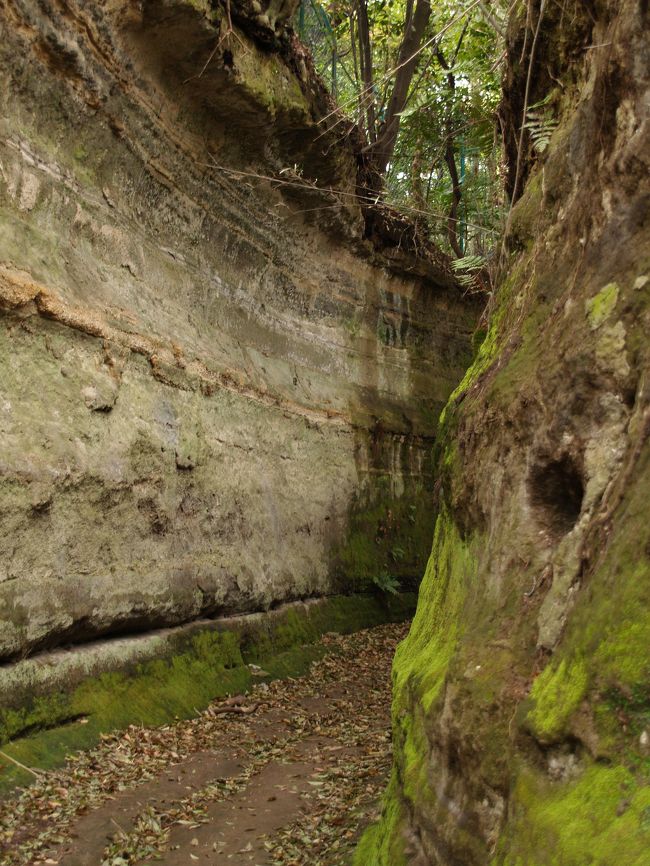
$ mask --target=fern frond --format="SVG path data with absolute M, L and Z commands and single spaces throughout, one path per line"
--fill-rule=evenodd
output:
M 468 255 L 452 261 L 452 268 L 456 271 L 474 271 L 479 270 L 485 265 L 485 260 L 483 256 L 477 255 Z
M 543 100 L 530 107 L 526 113 L 526 120 L 522 126 L 529 131 L 534 149 L 539 153 L 543 153 L 547 148 L 553 134 L 556 130 L 558 126 L 558 121 L 545 110 L 540 110 L 546 108 L 546 100 Z

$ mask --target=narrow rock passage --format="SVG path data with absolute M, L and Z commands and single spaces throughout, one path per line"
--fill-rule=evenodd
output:
M 303 678 L 264 682 L 262 670 L 259 683 L 249 694 L 215 702 L 196 718 L 160 728 L 135 728 L 105 737 L 96 749 L 73 756 L 62 770 L 46 774 L 18 796 L 0 803 L 0 865 L 46 864 L 50 866 L 121 866 L 155 861 L 171 866 L 206 863 L 263 866 L 344 866 L 362 829 L 373 816 L 390 766 L 390 666 L 397 642 L 405 636 L 407 625 L 386 625 L 349 636 L 327 635 L 321 641 L 323 655 Z

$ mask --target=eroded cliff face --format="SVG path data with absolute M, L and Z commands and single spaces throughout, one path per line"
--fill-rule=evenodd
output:
M 392 239 L 368 239 L 365 218 L 354 198 L 360 164 L 348 128 L 319 122 L 330 110 L 325 93 L 295 42 L 269 19 L 233 3 L 234 33 L 218 4 L 172 0 L 66 3 L 4 0 L 0 4 L 0 355 L 0 661 L 109 634 L 146 630 L 239 611 L 260 610 L 287 600 L 362 589 L 383 569 L 413 580 L 426 556 L 432 511 L 430 451 L 439 411 L 466 367 L 476 308 L 460 295 L 442 257 L 414 258 L 396 227 Z M 337 194 L 317 192 L 312 185 L 338 189 Z M 284 169 L 284 185 L 271 182 Z
M 542 866 L 613 863 L 646 866 L 650 861 L 650 533 L 648 518 L 650 482 L 650 162 L 648 5 L 632 0 L 619 3 L 544 4 L 529 104 L 547 95 L 557 126 L 544 156 L 524 155 L 519 174 L 530 177 L 515 208 L 508 240 L 508 273 L 495 295 L 487 336 L 472 367 L 444 410 L 439 462 L 443 482 L 434 542 L 411 632 L 397 654 L 394 671 L 395 769 L 382 821 L 365 836 L 356 861 L 363 866 L 408 864 Z M 526 11 L 511 21 L 505 117 L 519 124 L 528 65 L 521 62 Z M 534 31 L 541 4 L 534 2 L 529 20 Z

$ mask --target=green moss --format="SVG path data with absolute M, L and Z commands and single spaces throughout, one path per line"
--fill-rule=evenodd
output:
M 451 659 L 460 636 L 459 626 L 461 609 L 476 569 L 476 560 L 471 543 L 462 539 L 447 509 L 443 506 L 437 518 L 431 555 L 420 589 L 416 614 L 407 637 L 397 649 L 393 669 L 394 696 L 393 709 L 394 742 L 396 771 L 386 794 L 384 808 L 380 822 L 365 833 L 354 861 L 355 866 L 394 866 L 403 862 L 403 810 L 405 801 L 421 803 L 425 799 L 435 800 L 435 795 L 429 790 L 427 738 L 422 713 L 412 714 L 414 704 L 422 708 L 424 716 L 430 712 L 441 691 Z
M 297 76 L 289 74 L 289 70 L 275 53 L 249 50 L 243 47 L 235 51 L 235 65 L 238 73 L 236 86 L 244 90 L 247 100 L 253 100 L 267 112 L 270 120 L 278 113 L 294 117 L 294 123 L 304 123 L 308 116 L 308 103 L 301 89 Z M 232 45 L 233 49 L 237 48 L 234 39 Z
M 472 336 L 472 345 L 473 355 L 475 358 L 481 346 L 484 342 L 486 338 L 488 333 L 487 329 L 479 327 L 475 331 Z
M 396 701 L 400 701 L 400 695 L 407 687 L 419 695 L 424 711 L 428 712 L 439 693 L 459 636 L 460 614 L 468 586 L 476 570 L 476 560 L 469 543 L 463 541 L 447 510 L 443 506 L 436 522 L 432 552 L 420 590 L 417 611 L 407 638 L 398 647 L 394 664 L 394 677 Z
M 396 776 L 394 772 L 384 798 L 381 821 L 366 830 L 356 850 L 353 861 L 353 866 L 406 866 L 405 841 L 404 829 L 405 817 L 404 810 L 398 795 L 398 785 Z
M 586 668 L 590 683 L 589 702 L 599 736 L 599 750 L 611 760 L 629 761 L 634 759 L 639 732 L 650 722 L 650 611 L 650 564 L 645 553 L 650 543 L 650 526 L 647 519 L 647 492 L 650 479 L 650 442 L 646 442 L 637 462 L 634 474 L 628 481 L 623 501 L 617 510 L 610 529 L 608 545 L 589 576 L 589 593 L 579 595 L 560 651 L 565 660 L 581 659 Z
M 6 752 L 26 765 L 45 769 L 57 766 L 71 749 L 86 747 L 96 742 L 101 733 L 135 724 L 159 725 L 177 717 L 189 717 L 197 710 L 205 707 L 214 697 L 245 690 L 251 682 L 251 676 L 241 657 L 237 633 L 204 632 L 194 636 L 184 650 L 168 659 L 160 659 L 137 665 L 131 671 L 108 673 L 86 679 L 69 694 L 63 692 L 38 698 L 29 709 L 0 711 L 0 730 L 4 741 L 27 729 L 35 732 L 2 747 Z M 12 767 L 0 768 L 0 790 L 7 789 L 25 780 L 22 774 Z
M 510 222 L 510 242 L 511 246 L 527 247 L 531 245 L 539 232 L 539 224 L 543 214 L 543 202 L 544 198 L 543 173 L 539 171 L 530 177 L 526 185 L 524 192 L 512 211 Z
M 87 160 L 89 155 L 86 149 L 83 144 L 79 144 L 73 151 L 73 155 L 76 160 L 83 162 Z
M 516 313 L 517 302 L 513 297 L 514 289 L 523 283 L 529 259 L 523 258 L 512 269 L 508 277 L 500 286 L 496 294 L 494 307 L 491 311 L 487 331 L 476 332 L 485 334 L 484 339 L 477 347 L 475 357 L 458 386 L 454 390 L 441 414 L 438 430 L 438 442 L 434 464 L 439 465 L 440 449 L 447 449 L 453 441 L 455 419 L 457 406 L 470 390 L 489 370 L 499 357 L 508 337 L 510 320 Z
M 188 718 L 204 708 L 216 697 L 244 691 L 252 684 L 249 662 L 258 662 L 271 677 L 303 674 L 312 660 L 321 656 L 324 648 L 316 643 L 321 635 L 329 631 L 348 633 L 385 622 L 404 620 L 412 612 L 416 598 L 411 593 L 382 601 L 369 596 L 338 596 L 321 603 L 292 608 L 227 627 L 218 624 L 178 640 L 170 646 L 166 657 L 131 666 L 125 670 L 88 678 L 55 693 L 37 696 L 23 705 L 0 709 L 0 742 L 7 743 L 2 749 L 23 764 L 45 769 L 59 765 L 71 750 L 92 746 L 102 733 L 135 724 L 158 725 L 177 718 Z M 0 791 L 28 781 L 28 777 L 14 766 L 0 760 Z
M 577 781 L 565 784 L 550 783 L 529 772 L 522 773 L 515 788 L 511 810 L 513 817 L 507 839 L 502 840 L 499 852 L 493 861 L 494 866 L 595 866 L 648 866 L 650 862 L 650 824 L 647 820 L 650 810 L 650 788 L 645 780 L 636 776 L 625 768 L 591 765 Z
M 427 797 L 427 743 L 422 719 L 411 717 L 409 707 L 415 699 L 426 715 L 430 711 L 441 691 L 459 636 L 458 622 L 468 583 L 475 568 L 475 559 L 467 544 L 461 538 L 447 511 L 443 508 L 437 519 L 432 552 L 420 590 L 417 611 L 408 636 L 398 648 L 394 663 L 393 675 L 395 695 L 393 711 L 397 760 L 401 770 L 403 795 L 415 803 Z
M 650 616 L 650 609 L 639 606 L 637 617 L 630 616 L 631 610 L 619 618 L 608 623 L 595 654 L 594 661 L 602 679 L 620 682 L 631 688 L 642 682 L 650 682 Z M 638 565 L 632 572 L 631 578 L 638 580 L 640 584 L 648 578 L 648 569 Z
M 615 308 L 619 295 L 619 288 L 617 284 L 613 282 L 603 287 L 595 296 L 585 302 L 585 310 L 590 327 L 594 330 L 601 326 L 609 317 Z
M 428 779 L 428 748 L 425 730 L 423 725 L 418 723 L 412 716 L 404 715 L 401 720 L 396 720 L 396 727 L 400 732 L 400 767 L 403 795 L 409 802 L 416 802 L 424 796 L 429 788 Z
M 371 587 L 376 576 L 385 573 L 398 579 L 405 588 L 416 586 L 423 571 L 430 548 L 431 528 L 434 517 L 434 505 L 432 495 L 420 485 L 414 486 L 401 496 L 391 495 L 390 478 L 382 476 L 373 480 L 372 490 L 366 492 L 352 507 L 349 518 L 349 531 L 345 541 L 336 553 L 337 569 L 346 586 L 351 586 L 356 591 L 363 591 Z
M 588 674 L 584 663 L 581 658 L 569 663 L 563 658 L 558 665 L 549 664 L 534 682 L 530 695 L 535 704 L 533 709 L 528 713 L 526 721 L 533 733 L 541 740 L 547 742 L 558 739 L 565 733 L 568 721 L 586 694 L 588 683 Z
M 558 737 L 565 733 L 573 712 L 581 703 L 591 715 L 592 741 L 602 762 L 588 765 L 579 779 L 562 783 L 554 782 L 531 767 L 520 769 L 511 800 L 509 822 L 494 862 L 496 866 L 650 866 L 650 761 L 639 745 L 640 734 L 650 726 L 650 566 L 644 553 L 650 542 L 650 527 L 647 520 L 647 492 L 650 475 L 650 443 L 645 444 L 611 525 L 608 544 L 589 576 L 589 592 L 579 596 L 555 660 L 537 679 L 530 696 L 536 701 L 526 720 L 544 740 Z

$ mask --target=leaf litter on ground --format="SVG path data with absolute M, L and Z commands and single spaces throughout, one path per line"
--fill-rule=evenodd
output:
M 326 654 L 312 663 L 306 676 L 254 685 L 248 695 L 217 700 L 194 718 L 155 728 L 132 726 L 121 732 L 104 735 L 96 748 L 71 755 L 63 769 L 42 773 L 33 784 L 0 804 L 0 866 L 49 866 L 57 863 L 60 850 L 72 836 L 75 821 L 82 815 L 100 807 L 122 792 L 159 778 L 200 752 L 217 753 L 224 742 L 241 745 L 247 757 L 239 775 L 213 781 L 187 796 L 163 805 L 149 805 L 137 815 L 130 829 L 117 828 L 105 850 L 102 866 L 126 866 L 158 857 L 168 848 L 171 827 L 197 828 L 208 821 L 208 807 L 245 790 L 249 780 L 270 763 L 290 761 L 297 746 L 308 737 L 319 736 L 337 743 L 324 748 L 328 750 L 328 767 L 317 767 L 302 795 L 302 817 L 263 840 L 272 866 L 344 866 L 361 827 L 375 811 L 390 766 L 391 750 L 386 708 L 390 703 L 390 667 L 396 644 L 406 635 L 407 624 L 381 626 L 346 636 L 330 633 L 321 639 Z M 287 734 L 275 740 L 258 742 L 252 723 L 258 711 L 275 711 L 280 714 Z M 300 700 L 321 698 L 328 686 L 347 686 L 352 686 L 344 697 L 333 700 L 329 712 L 307 712 L 300 707 Z

